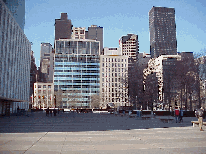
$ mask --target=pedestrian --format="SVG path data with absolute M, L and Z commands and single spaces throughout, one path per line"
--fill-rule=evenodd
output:
M 52 109 L 50 109 L 50 114 L 52 117 Z
M 20 110 L 18 105 L 17 110 L 17 117 L 19 114 L 19 110 Z
M 56 110 L 55 107 L 53 111 L 54 115 L 55 117 L 57 112 Z
M 49 106 L 46 110 L 46 116 L 49 116 Z
M 175 111 L 174 112 L 176 123 L 178 122 L 179 111 L 178 107 L 175 107 Z
M 58 107 L 58 115 L 59 113 L 59 105 Z
M 202 127 L 203 123 L 203 109 L 201 106 L 201 108 L 195 111 L 195 115 L 198 119 L 200 131 L 203 131 Z
M 181 107 L 179 114 L 179 124 L 182 120 L 183 123 L 183 109 Z

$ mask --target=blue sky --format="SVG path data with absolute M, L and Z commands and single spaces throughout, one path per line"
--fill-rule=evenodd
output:
M 54 28 L 55 19 L 59 19 L 61 13 L 67 13 L 69 18 L 71 20 L 74 27 L 90 27 L 92 24 L 104 27 L 104 47 L 118 47 L 118 44 L 120 37 L 129 33 L 133 33 L 138 35 L 139 43 L 139 51 L 142 52 L 150 53 L 149 28 L 149 22 L 148 11 L 154 6 L 171 7 L 175 8 L 176 24 L 176 30 L 178 46 L 178 52 L 198 52 L 206 48 L 206 0 L 132 0 L 74 0 L 26 0 L 25 9 L 25 27 L 24 31 L 29 41 L 33 43 L 32 47 L 36 60 L 37 67 L 39 66 L 40 52 L 40 46 L 41 42 L 48 42 L 54 44 Z

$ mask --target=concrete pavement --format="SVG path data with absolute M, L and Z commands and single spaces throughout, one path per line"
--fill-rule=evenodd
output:
M 60 154 L 69 153 L 133 153 L 206 153 L 206 127 L 204 127 L 204 131 L 200 132 L 198 127 L 192 127 L 191 120 L 196 120 L 196 118 L 184 118 L 184 122 L 182 124 L 178 123 L 163 123 L 158 119 L 142 120 L 134 118 L 122 117 L 111 115 L 104 115 L 88 113 L 86 114 L 66 113 L 57 115 L 57 117 L 46 117 L 44 113 L 33 113 L 33 115 L 29 117 L 24 116 L 18 117 L 6 117 L 0 118 L 0 153 L 58 153 Z

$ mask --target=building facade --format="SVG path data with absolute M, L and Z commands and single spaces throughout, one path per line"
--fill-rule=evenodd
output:
M 22 30 L 24 31 L 25 19 L 25 0 L 3 0 L 3 1 L 8 8 L 12 14 L 14 18 L 19 25 Z
M 50 108 L 54 108 L 56 104 L 55 105 L 54 92 L 54 84 L 52 83 L 45 83 L 38 82 L 34 83 L 34 96 L 32 104 L 32 108 L 37 108 L 39 109 L 44 108 L 44 109 L 49 107 Z
M 56 50 L 55 50 L 54 73 L 54 91 L 59 92 L 64 91 L 63 95 L 67 96 L 61 100 L 61 105 L 63 108 L 80 107 L 91 107 L 91 96 L 99 94 L 99 82 L 100 74 L 99 76 L 100 66 L 100 50 L 99 41 L 92 40 L 86 39 L 60 39 L 55 41 Z
M 43 77 L 44 75 L 45 81 L 46 82 L 53 82 L 53 78 L 54 66 L 54 54 L 52 46 L 50 43 L 41 43 L 40 60 L 40 70 Z
M 100 106 L 105 107 L 109 104 L 114 104 L 115 107 L 124 106 L 129 106 L 128 85 L 128 62 L 129 56 L 125 56 L 121 55 L 121 50 L 118 48 L 104 48 L 104 55 L 100 55 L 100 100 Z
M 72 39 L 86 39 L 86 38 L 85 35 L 86 37 L 86 32 L 85 27 L 73 27 L 73 32 L 71 36 Z
M 55 19 L 55 40 L 62 39 L 69 39 L 71 38 L 72 30 L 73 25 L 72 24 L 70 19 L 68 19 L 67 13 L 61 13 L 61 18 L 59 19 Z
M 41 43 L 40 47 L 41 45 L 40 56 L 40 62 L 42 59 L 45 55 L 45 54 L 50 54 L 51 53 L 53 49 L 51 44 L 49 43 Z M 46 55 L 46 56 L 47 56 L 48 55 Z
M 30 97 L 30 76 L 31 54 L 31 44 L 25 35 L 23 31 L 13 16 L 13 15 L 2 0 L 0 0 L 0 27 L 1 25 L 0 32 L 0 72 L 0 114 L 6 114 L 15 113 L 18 105 L 20 109 L 28 109 L 29 105 Z
M 119 48 L 111 48 L 105 47 L 104 50 L 103 55 L 109 55 L 107 56 L 112 55 L 120 55 L 118 56 L 122 55 L 121 49 Z
M 151 10 L 149 12 L 149 20 L 150 40 L 150 53 L 153 59 L 154 58 L 158 57 L 161 55 L 176 55 L 177 53 L 177 46 L 176 33 L 175 14 L 175 9 L 173 8 L 159 7 L 155 7 L 153 6 Z
M 104 50 L 103 49 L 103 27 L 102 27 L 95 25 L 91 25 L 91 27 L 88 27 L 88 31 L 86 35 L 86 39 L 90 39 L 95 40 L 100 42 L 100 51 Z
M 127 36 L 122 36 L 119 41 L 119 45 L 121 49 L 122 55 L 126 55 L 130 57 L 131 59 L 132 57 L 134 61 L 136 61 L 138 52 L 139 52 L 139 48 L 138 35 L 132 34 L 127 34 Z
M 181 61 L 181 55 L 162 55 L 157 58 L 153 58 L 149 60 L 148 65 L 148 67 L 143 70 L 144 76 L 144 90 L 147 95 L 149 99 L 145 99 L 146 103 L 150 102 L 150 104 L 153 103 L 154 107 L 161 104 L 165 106 L 165 105 L 169 105 L 169 99 L 173 97 L 177 94 L 179 90 L 179 86 L 178 69 L 179 65 Z M 152 97 L 153 99 L 150 98 Z
M 37 67 L 35 63 L 35 60 L 34 53 L 35 52 L 31 51 L 31 61 L 30 76 L 30 96 L 33 96 L 34 92 L 34 83 L 37 82 Z

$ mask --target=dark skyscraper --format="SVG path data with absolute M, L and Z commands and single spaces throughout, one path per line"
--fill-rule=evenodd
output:
M 153 6 L 151 10 L 149 12 L 149 20 L 150 40 L 150 49 L 151 57 L 154 58 L 155 58 L 161 55 L 176 55 L 177 53 L 177 46 L 176 33 L 175 14 L 175 9 L 173 8 L 159 7 L 155 7 Z
M 25 0 L 3 0 L 3 1 L 8 8 L 12 14 L 16 21 L 19 25 L 22 30 L 24 30 L 25 20 Z
M 104 50 L 103 49 L 103 27 L 102 27 L 95 25 L 91 25 L 91 27 L 88 27 L 88 31 L 86 35 L 86 39 L 92 39 L 98 41 L 100 41 L 100 51 Z
M 55 40 L 62 39 L 71 39 L 72 28 L 73 26 L 70 19 L 68 19 L 67 14 L 68 13 L 61 13 L 61 19 L 55 19 Z

